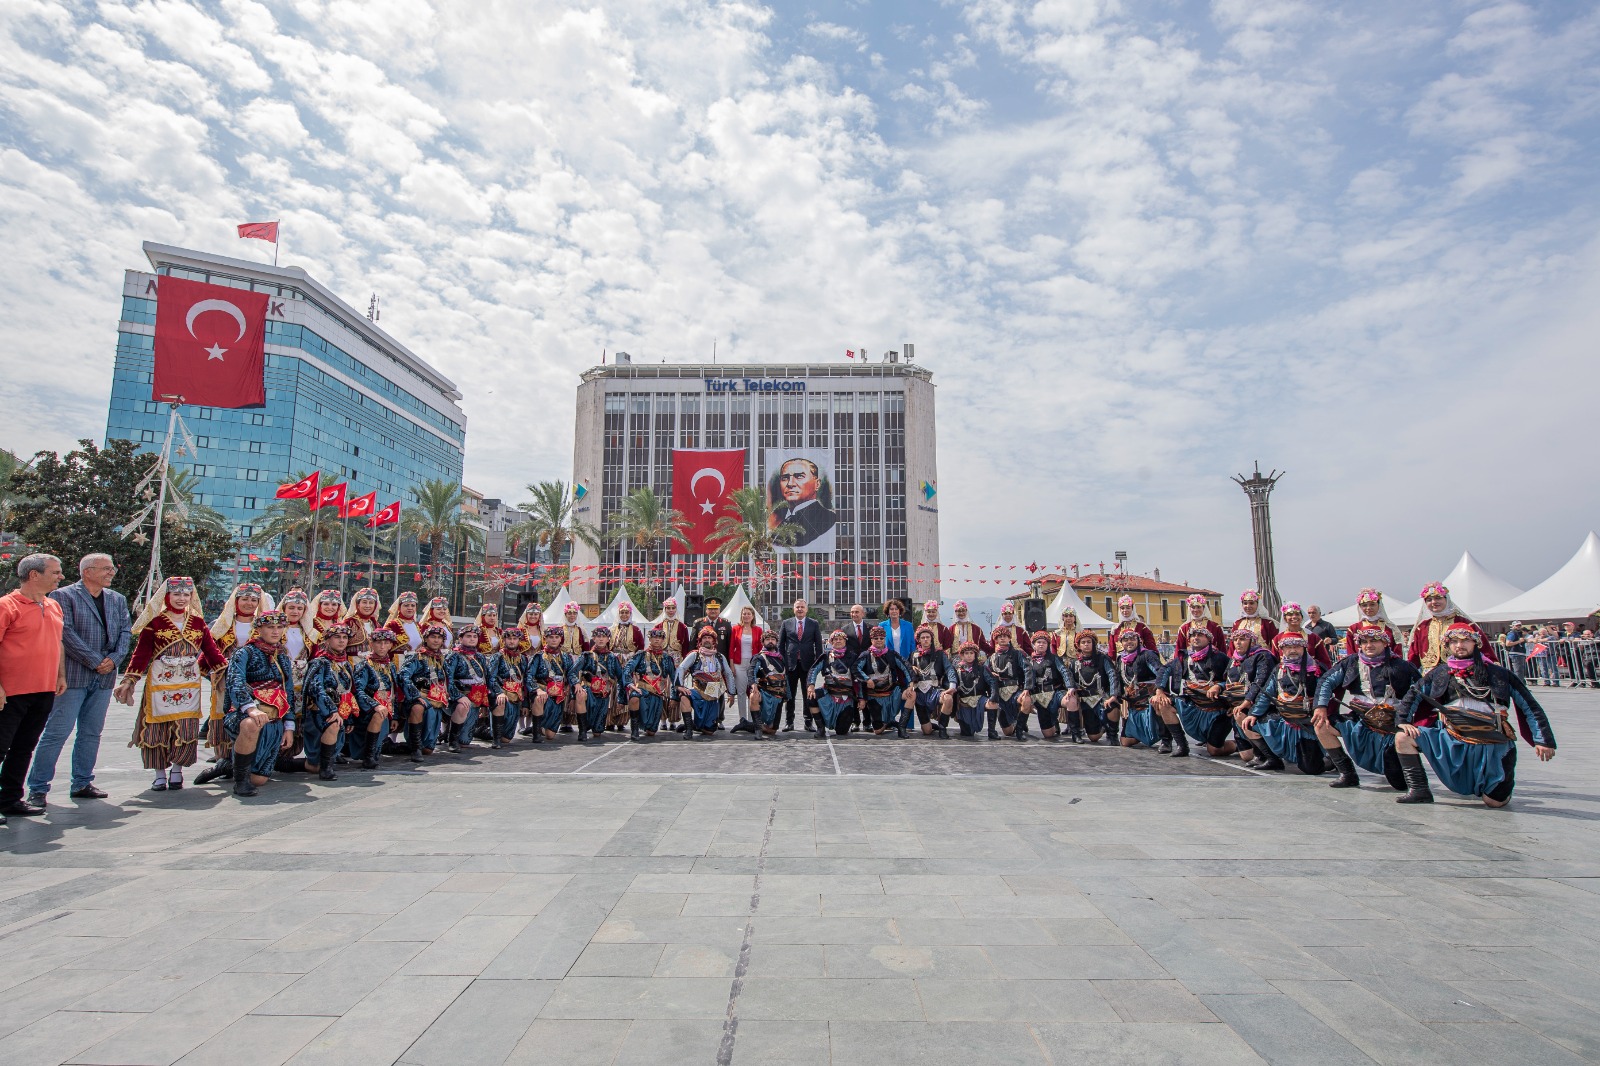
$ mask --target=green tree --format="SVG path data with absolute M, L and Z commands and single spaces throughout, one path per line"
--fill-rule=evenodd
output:
M 28 466 L 9 450 L 0 449 L 0 536 L 12 530 L 14 510 L 25 499 L 12 487 L 12 476 Z
M 764 582 L 759 573 L 761 562 L 775 559 L 779 548 L 792 545 L 803 530 L 796 523 L 776 523 L 762 487 L 746 487 L 732 491 L 712 535 L 718 546 L 714 554 L 731 563 L 742 559 L 748 562 L 748 585 L 754 602 Z
M 443 548 L 448 543 L 454 548 L 480 549 L 484 542 L 483 531 L 465 521 L 460 512 L 465 498 L 460 484 L 440 479 L 430 479 L 413 488 L 417 503 L 402 510 L 401 533 L 428 547 L 432 571 L 422 585 L 433 595 L 440 595 L 449 585 L 445 577 L 448 565 Z
M 155 487 L 137 488 L 151 467 L 151 456 L 131 441 L 113 440 L 104 449 L 85 438 L 78 449 L 63 456 L 47 451 L 38 453 L 28 467 L 12 472 L 8 488 L 20 498 L 13 513 L 14 532 L 25 542 L 62 558 L 68 579 L 76 579 L 76 562 L 84 555 L 97 552 L 112 554 L 120 568 L 112 587 L 132 598 L 142 589 L 149 566 L 148 528 L 126 539 L 121 536 L 124 526 L 154 497 Z M 190 576 L 203 588 L 219 565 L 235 555 L 236 545 L 229 533 L 202 525 L 192 525 L 181 515 L 169 514 L 163 531 L 161 565 L 163 574 Z
M 570 563 L 570 549 L 576 540 L 598 550 L 603 539 L 597 529 L 576 519 L 572 495 L 567 483 L 557 480 L 525 485 L 531 499 L 518 507 L 530 517 L 507 530 L 508 541 L 517 544 L 530 544 L 548 552 L 550 562 L 557 568 L 539 585 L 540 601 L 566 581 L 567 572 L 563 567 Z
M 665 575 L 667 558 L 674 543 L 688 547 L 685 534 L 691 525 L 682 513 L 670 507 L 648 487 L 640 487 L 623 498 L 612 529 L 605 536 L 614 543 L 630 544 L 645 554 L 647 565 L 654 567 L 657 561 L 653 556 L 660 550 L 660 568 L 647 570 L 645 586 L 651 588 L 660 587 Z

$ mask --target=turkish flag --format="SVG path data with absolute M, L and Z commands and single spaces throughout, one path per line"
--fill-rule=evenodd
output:
M 280 486 L 275 493 L 275 499 L 300 499 L 311 500 L 318 496 L 320 472 L 315 471 L 305 478 L 297 482 Z
M 378 511 L 369 519 L 367 525 L 374 528 L 380 528 L 387 525 L 398 523 L 400 519 L 401 509 L 401 502 L 397 500 Z
M 340 483 L 336 485 L 324 486 L 320 491 L 318 497 L 311 506 L 312 510 L 323 507 L 334 507 L 341 513 L 345 510 L 347 483 Z
M 341 517 L 348 518 L 358 518 L 370 516 L 376 508 L 376 492 L 371 493 L 349 500 L 341 512 Z
M 671 554 L 707 554 L 715 551 L 720 544 L 713 535 L 718 522 L 727 515 L 726 508 L 733 491 L 744 487 L 744 472 L 746 453 L 745 449 L 691 450 L 678 449 L 672 452 L 673 470 L 672 508 L 681 513 L 689 524 L 683 535 L 689 544 L 686 550 L 679 541 L 672 541 Z
M 191 405 L 225 408 L 264 407 L 264 348 L 268 295 L 163 275 L 158 281 L 152 400 L 163 401 L 175 395 Z
M 277 244 L 278 221 L 241 224 L 237 226 L 238 237 L 242 239 L 258 239 Z

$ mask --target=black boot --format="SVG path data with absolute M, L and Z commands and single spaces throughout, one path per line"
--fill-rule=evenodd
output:
M 815 724 L 818 738 L 825 740 L 827 739 L 827 728 L 825 719 L 819 714 L 812 719 Z
M 245 797 L 255 796 L 259 791 L 251 780 L 250 767 L 254 760 L 254 752 L 247 755 L 235 751 L 232 756 L 233 774 L 233 793 L 238 796 Z
M 782 729 L 783 732 L 792 732 L 795 728 L 795 716 L 792 707 L 786 709 L 785 718 L 785 723 Z
M 1170 727 L 1157 716 L 1156 723 L 1156 729 L 1159 742 L 1157 749 L 1159 754 L 1170 755 L 1173 750 L 1173 744 Z
M 997 740 L 1001 738 L 996 726 L 998 711 L 985 711 L 985 717 L 987 724 L 987 735 L 989 740 Z
M 378 758 L 381 747 L 381 732 L 379 733 L 367 733 L 361 764 L 363 769 L 372 770 L 378 768 Z
M 1338 778 L 1328 786 L 1332 788 L 1359 788 L 1360 782 L 1352 760 L 1342 747 L 1324 748 L 1325 755 L 1328 760 L 1338 772 Z
M 1014 727 L 1014 737 L 1017 742 L 1026 742 L 1030 737 L 1026 717 L 1019 714 Z
M 406 737 L 409 749 L 408 755 L 411 762 L 420 764 L 423 760 L 422 746 L 423 727 L 421 723 L 406 723 Z
M 1275 755 L 1262 738 L 1252 738 L 1248 741 L 1258 756 L 1252 768 L 1268 771 L 1281 771 L 1285 769 L 1285 765 L 1282 759 Z
M 1434 797 L 1430 788 L 1427 773 L 1420 754 L 1412 754 L 1396 753 L 1408 786 L 1408 791 L 1403 795 L 1396 798 L 1395 802 L 1405 804 L 1433 803 Z
M 1174 748 L 1170 757 L 1179 758 L 1190 756 L 1190 750 L 1187 736 L 1180 727 L 1170 727 Z
M 197 786 L 207 784 L 214 780 L 228 780 L 233 778 L 233 765 L 231 759 L 219 758 L 198 774 L 194 781 Z
M 948 727 L 950 719 L 948 715 L 940 714 L 936 718 L 936 722 L 934 729 L 935 733 L 942 739 L 949 740 Z
M 1106 729 L 1106 740 L 1108 745 L 1113 746 L 1118 746 L 1120 738 L 1119 734 L 1120 730 L 1120 719 L 1116 721 L 1107 720 Z
M 335 757 L 335 746 L 324 743 L 319 751 L 319 760 L 318 779 L 325 781 L 336 780 L 337 776 L 332 768 Z

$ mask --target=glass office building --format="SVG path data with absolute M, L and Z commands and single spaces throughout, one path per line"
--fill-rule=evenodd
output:
M 377 490 L 380 506 L 394 499 L 413 505 L 412 486 L 432 477 L 459 483 L 463 469 L 465 422 L 455 384 L 297 267 L 277 267 L 148 242 L 143 245 L 151 270 L 126 270 L 106 438 L 137 441 L 145 451 L 159 452 L 167 432 L 168 406 L 151 399 L 154 324 L 160 276 L 171 275 L 268 294 L 264 406 L 259 409 L 217 409 L 184 405 L 179 411 L 195 441 L 197 454 L 174 459 L 174 468 L 191 470 L 197 480 L 198 502 L 218 510 L 237 533 L 249 539 L 278 488 L 300 471 L 320 470 L 348 481 L 350 497 Z

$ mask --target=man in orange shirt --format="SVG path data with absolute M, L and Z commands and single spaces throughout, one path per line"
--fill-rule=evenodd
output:
M 66 690 L 66 678 L 62 644 L 63 616 L 60 606 L 47 595 L 58 587 L 63 576 L 60 558 L 37 552 L 20 560 L 16 571 L 22 586 L 0 598 L 0 758 L 0 825 L 5 824 L 5 816 L 31 816 L 43 814 L 45 808 L 29 804 L 24 800 L 24 782 L 36 745 L 51 714 L 55 697 Z

